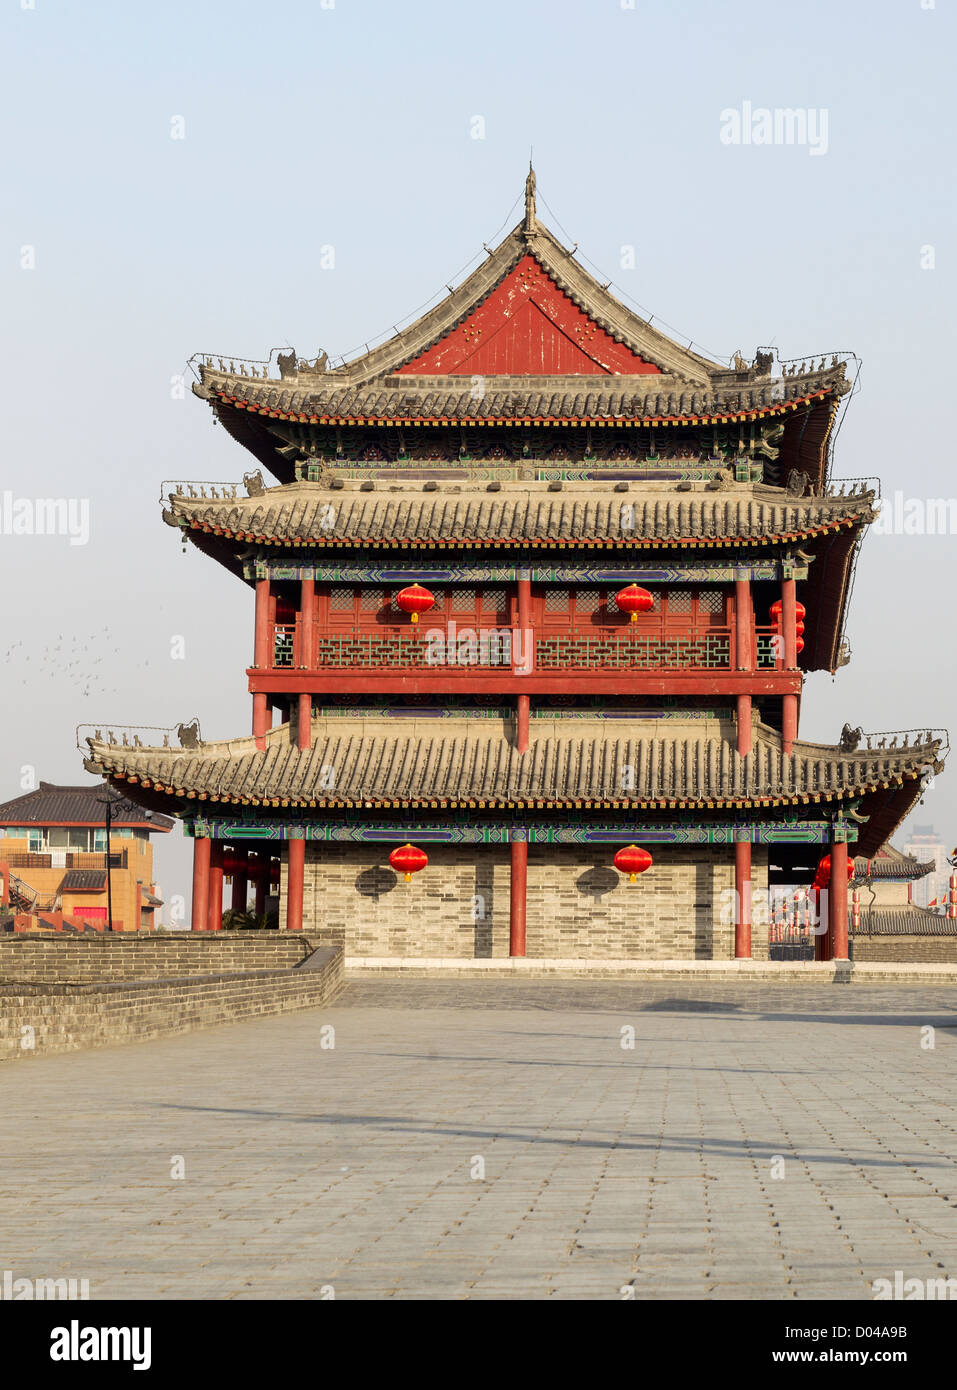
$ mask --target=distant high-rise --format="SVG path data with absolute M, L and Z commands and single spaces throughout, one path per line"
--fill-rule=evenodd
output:
M 909 839 L 903 842 L 903 851 L 923 863 L 933 862 L 933 870 L 913 884 L 912 901 L 919 906 L 925 907 L 935 900 L 939 904 L 946 900 L 950 870 L 946 860 L 950 847 L 942 841 L 932 825 L 923 824 L 914 826 Z

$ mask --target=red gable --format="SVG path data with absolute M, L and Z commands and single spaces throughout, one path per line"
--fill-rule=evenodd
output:
M 526 254 L 490 295 L 445 337 L 396 371 L 400 373 L 434 375 L 657 374 L 661 370 L 613 338 L 559 289 L 532 255 Z

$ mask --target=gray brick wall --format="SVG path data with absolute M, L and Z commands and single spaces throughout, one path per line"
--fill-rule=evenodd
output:
M 24 1060 L 49 1053 L 135 1041 L 191 1031 L 257 1015 L 264 1016 L 315 1008 L 334 999 L 343 982 L 343 956 L 341 950 L 329 949 L 310 960 L 310 968 L 257 970 L 173 978 L 78 985 L 39 983 L 0 986 L 0 1060 Z
M 944 964 L 957 963 L 957 936 L 899 935 L 864 935 L 856 933 L 853 939 L 853 958 L 855 962 L 895 962 L 917 964 Z
M 271 931 L 240 931 L 211 933 L 143 933 L 116 935 L 91 935 L 12 933 L 0 934 L 0 982 L 35 981 L 70 983 L 165 978 L 227 971 L 294 967 L 320 943 L 309 939 L 307 933 L 292 935 Z
M 527 954 L 536 957 L 683 959 L 730 959 L 733 955 L 733 853 L 731 849 L 651 847 L 655 865 L 632 886 L 612 866 L 614 847 L 603 845 L 591 851 L 576 846 L 530 847 L 528 869 Z M 505 847 L 428 846 L 429 867 L 407 884 L 388 867 L 388 848 L 349 844 L 307 845 L 303 923 L 308 935 L 344 944 L 347 956 L 507 957 L 509 934 L 509 850 Z M 755 847 L 753 858 L 754 890 L 767 890 L 767 852 Z M 767 960 L 767 923 L 759 920 L 752 928 L 753 957 Z M 283 864 L 281 902 L 285 908 L 286 868 Z

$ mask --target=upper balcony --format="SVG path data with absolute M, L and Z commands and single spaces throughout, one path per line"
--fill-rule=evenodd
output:
M 733 598 L 720 590 L 673 591 L 659 595 L 654 609 L 633 623 L 595 588 L 574 590 L 548 589 L 532 596 L 530 624 L 520 626 L 515 597 L 492 587 L 438 594 L 435 609 L 414 625 L 378 590 L 360 590 L 347 608 L 344 595 L 323 598 L 307 633 L 299 613 L 271 624 L 271 667 L 249 669 L 250 690 L 269 694 L 388 692 L 563 694 L 576 692 L 639 693 L 786 694 L 800 690 L 801 672 L 784 670 L 780 640 L 770 625 L 753 625 L 740 629 L 734 620 Z

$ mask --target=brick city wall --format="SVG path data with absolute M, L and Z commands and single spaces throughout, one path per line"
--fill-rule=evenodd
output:
M 320 944 L 318 939 L 310 940 L 307 933 L 290 935 L 271 931 L 241 931 L 212 933 L 171 932 L 111 935 L 29 934 L 0 933 L 0 983 L 20 981 L 62 983 L 100 982 L 217 973 L 240 970 L 293 968 Z
M 855 962 L 896 962 L 918 964 L 946 964 L 957 963 L 957 935 L 931 936 L 922 934 L 908 935 L 887 935 L 883 934 L 867 935 L 855 934 L 852 946 L 852 957 Z
M 591 852 L 575 846 L 529 847 L 527 910 L 527 953 L 530 957 L 684 959 L 728 959 L 733 957 L 733 849 L 653 847 L 654 866 L 632 886 L 612 866 L 614 846 L 602 846 Z M 474 847 L 428 846 L 429 867 L 407 884 L 388 867 L 388 849 L 354 844 L 307 845 L 304 896 L 305 933 L 344 945 L 346 956 L 507 957 L 509 940 L 509 851 L 506 846 Z M 767 852 L 754 847 L 754 892 L 767 887 Z M 753 925 L 753 957 L 767 960 L 767 923 Z M 286 864 L 282 871 L 280 927 L 285 926 Z
M 249 1018 L 316 1008 L 333 1000 L 343 982 L 342 950 L 324 947 L 312 954 L 302 968 L 257 970 L 78 985 L 43 983 L 0 985 L 0 1060 L 26 1059 L 37 1055 L 158 1038 Z

